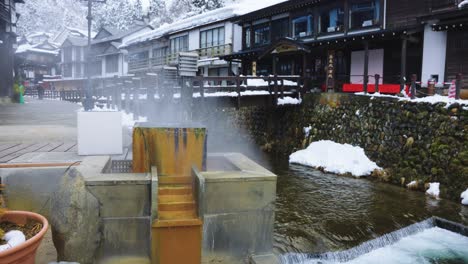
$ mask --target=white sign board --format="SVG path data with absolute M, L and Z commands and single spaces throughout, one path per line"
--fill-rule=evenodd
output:
M 78 155 L 118 155 L 123 153 L 123 140 L 122 117 L 122 112 L 78 112 L 77 128 L 78 140 Z

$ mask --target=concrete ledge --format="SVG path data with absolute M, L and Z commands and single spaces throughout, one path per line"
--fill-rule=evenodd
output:
M 251 256 L 250 260 L 250 264 L 279 264 L 281 263 L 278 257 L 272 254 L 268 254 L 266 255 L 257 255 Z

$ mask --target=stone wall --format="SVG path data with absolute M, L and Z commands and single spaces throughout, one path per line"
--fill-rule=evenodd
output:
M 248 141 L 254 141 L 265 151 L 288 155 L 296 150 L 304 148 L 312 141 L 328 140 L 360 146 L 365 149 L 367 155 L 385 169 L 385 173 L 377 175 L 382 180 L 398 184 L 405 185 L 413 180 L 418 181 L 418 189 L 424 190 L 428 182 L 441 182 L 441 196 L 458 201 L 460 193 L 468 187 L 468 114 L 468 109 L 456 104 L 447 108 L 445 104 L 412 103 L 391 98 L 375 98 L 345 94 L 310 94 L 305 97 L 302 104 L 298 106 L 287 106 L 275 108 L 251 107 L 242 108 L 238 111 L 231 108 L 220 109 L 213 113 L 221 123 L 208 125 L 211 134 L 222 134 L 225 141 L 243 137 Z M 310 125 L 312 129 L 309 136 L 304 135 L 303 128 Z M 239 136 L 239 131 L 250 132 Z

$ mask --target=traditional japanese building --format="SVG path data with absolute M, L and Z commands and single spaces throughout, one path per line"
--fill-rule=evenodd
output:
M 13 93 L 14 71 L 14 50 L 16 46 L 17 37 L 16 32 L 16 21 L 19 16 L 16 12 L 16 3 L 24 3 L 23 0 L 4 0 L 0 2 L 0 100 L 9 100 Z
M 433 49 L 431 41 L 426 41 L 427 27 L 437 29 L 436 24 L 428 26 L 428 18 L 443 22 L 444 14 L 454 12 L 461 17 L 467 12 L 458 9 L 459 0 L 436 1 L 422 0 L 407 1 L 403 0 L 289 0 L 239 17 L 234 21 L 242 27 L 242 51 L 221 57 L 226 60 L 242 62 L 242 74 L 247 75 L 298 75 L 307 78 L 309 86 L 338 91 L 361 91 L 366 81 L 372 86 L 375 82 L 374 76 L 378 73 L 381 91 L 398 92 L 411 75 L 415 74 L 425 82 L 430 78 L 446 79 L 444 70 L 445 62 L 440 59 L 445 51 L 437 51 L 435 55 L 428 52 Z M 456 71 L 449 61 L 447 65 L 449 79 Z M 436 69 L 430 68 L 432 64 L 443 65 Z M 463 33 L 458 33 L 458 38 L 463 39 Z M 453 56 L 451 51 L 447 51 L 447 56 Z M 363 76 L 372 76 L 367 79 Z
M 239 51 L 241 47 L 241 28 L 230 21 L 236 14 L 236 6 L 228 6 L 198 15 L 179 20 L 171 24 L 164 25 L 154 30 L 134 37 L 123 43 L 121 48 L 127 50 L 129 54 L 129 73 L 142 74 L 153 72 L 159 72 L 165 67 L 169 66 L 180 71 L 189 70 L 185 74 L 191 75 L 218 76 L 228 76 L 236 73 L 239 65 L 230 63 L 224 60 L 220 60 L 219 57 L 230 54 L 234 51 Z M 192 63 L 186 63 L 187 69 L 182 69 L 182 63 L 178 62 L 180 53 L 191 59 Z M 193 63 L 193 67 L 188 65 Z
M 58 65 L 60 60 L 59 55 L 59 49 L 56 45 L 49 42 L 47 38 L 40 43 L 34 44 L 28 42 L 19 44 L 15 54 L 15 68 L 17 69 L 17 73 L 21 75 L 23 81 L 28 81 L 32 85 L 44 80 L 44 77 L 55 76 L 60 73 Z

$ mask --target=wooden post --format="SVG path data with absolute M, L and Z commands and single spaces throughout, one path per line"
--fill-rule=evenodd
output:
M 463 84 L 463 78 L 462 73 L 458 73 L 456 79 L 456 93 L 455 97 L 457 100 L 461 98 L 460 97 L 461 88 Z
M 274 76 L 274 104 L 277 105 L 278 97 L 278 78 L 276 74 Z
M 401 67 L 400 86 L 400 91 L 402 91 L 405 89 L 406 75 L 406 66 L 407 48 L 407 38 L 403 38 L 402 40 L 401 55 Z
M 299 87 L 298 86 L 299 96 L 302 93 L 306 94 L 305 93 L 307 89 L 307 73 L 306 69 L 307 67 L 307 63 L 306 52 L 303 52 L 303 70 L 302 74 L 303 80 L 303 86 L 301 90 L 299 79 L 297 83 Z
M 368 84 L 369 76 L 368 72 L 369 62 L 369 43 L 366 39 L 364 42 L 365 53 L 364 54 L 364 76 L 363 83 L 364 93 L 367 94 L 368 92 Z
M 241 90 L 240 81 L 240 77 L 238 74 L 236 77 L 236 88 L 238 97 L 237 98 L 237 104 L 236 108 L 239 109 L 240 109 L 241 103 Z
M 416 84 L 417 76 L 416 74 L 412 74 L 411 77 L 411 99 L 415 99 L 416 97 Z
M 203 77 L 200 77 L 199 80 L 200 93 L 202 100 L 203 100 L 205 96 L 204 89 L 204 81 Z
M 281 99 L 284 99 L 284 79 L 279 80 L 281 81 L 281 85 L 280 94 Z
M 375 74 L 374 79 L 375 77 L 375 93 L 379 93 L 379 88 L 380 76 L 379 74 Z

